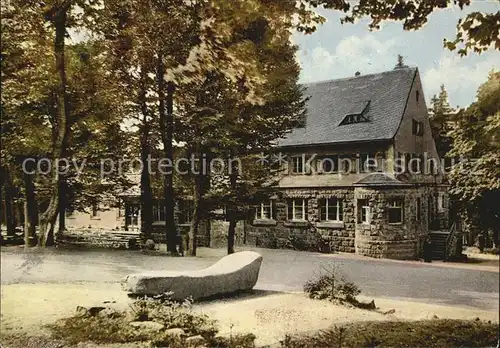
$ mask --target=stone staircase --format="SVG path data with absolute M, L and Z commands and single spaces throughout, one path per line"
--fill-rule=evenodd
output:
M 429 234 L 431 240 L 432 252 L 432 260 L 446 260 L 446 245 L 450 232 L 446 231 L 431 231 Z

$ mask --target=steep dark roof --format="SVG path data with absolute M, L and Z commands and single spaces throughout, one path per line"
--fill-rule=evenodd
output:
M 404 68 L 380 73 L 321 82 L 304 85 L 306 88 L 305 95 L 310 97 L 307 106 L 307 118 L 305 128 L 297 128 L 279 142 L 279 146 L 293 146 L 368 141 L 392 139 L 397 131 L 404 112 L 410 90 L 413 83 L 417 68 Z M 369 106 L 363 115 L 368 118 L 370 122 L 340 125 L 345 116 L 368 102 Z

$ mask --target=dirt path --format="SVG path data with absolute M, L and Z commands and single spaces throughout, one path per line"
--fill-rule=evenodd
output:
M 208 314 L 211 318 L 218 320 L 221 334 L 254 332 L 257 336 L 257 345 L 267 344 L 276 345 L 285 335 L 324 329 L 334 324 L 357 321 L 372 320 L 399 320 L 430 319 L 436 316 L 440 318 L 471 319 L 479 318 L 499 322 L 498 312 L 466 308 L 445 306 L 415 302 L 400 301 L 378 298 L 374 300 L 383 312 L 395 308 L 395 314 L 385 315 L 380 313 L 331 305 L 327 302 L 308 299 L 301 293 L 284 293 L 265 291 L 257 291 L 251 295 L 241 296 L 195 305 L 193 310 L 199 312 Z M 73 283 L 69 284 L 15 284 L 2 286 L 1 329 L 2 334 L 26 332 L 35 335 L 44 335 L 48 333 L 42 327 L 56 320 L 73 314 L 77 306 L 85 306 L 102 305 L 104 301 L 114 302 L 112 307 L 125 309 L 131 301 L 121 289 L 119 283 Z

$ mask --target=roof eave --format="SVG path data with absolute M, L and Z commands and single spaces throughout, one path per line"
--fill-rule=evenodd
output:
M 378 143 L 391 142 L 393 139 L 393 137 L 389 138 L 376 139 L 364 140 L 354 140 L 338 142 L 325 142 L 321 143 L 305 144 L 300 144 L 282 145 L 278 145 L 277 148 L 290 148 L 309 147 L 322 146 L 329 145 L 327 146 L 338 145 L 343 145 L 365 143 L 374 143 L 374 142 Z

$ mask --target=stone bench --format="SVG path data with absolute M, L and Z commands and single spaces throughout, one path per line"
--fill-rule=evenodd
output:
M 133 295 L 158 295 L 168 292 L 173 292 L 172 299 L 181 301 L 188 297 L 192 297 L 194 300 L 222 294 L 232 293 L 238 291 L 252 289 L 256 284 L 262 260 L 262 256 L 257 253 L 249 251 L 243 251 L 226 256 L 221 259 L 211 266 L 201 270 L 191 271 L 160 271 L 132 274 L 125 277 L 122 282 L 122 289 Z

